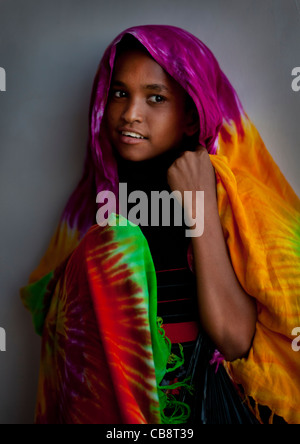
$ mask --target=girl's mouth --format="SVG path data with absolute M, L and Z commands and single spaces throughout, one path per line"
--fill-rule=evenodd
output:
M 121 131 L 121 135 L 124 136 L 133 138 L 138 139 L 146 139 L 145 137 L 137 133 L 130 131 Z
M 138 144 L 148 139 L 142 135 L 132 131 L 121 131 L 119 132 L 120 136 L 120 140 L 122 143 L 129 144 Z

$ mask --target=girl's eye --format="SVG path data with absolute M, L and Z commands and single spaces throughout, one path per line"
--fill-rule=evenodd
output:
M 149 98 L 150 102 L 155 103 L 161 103 L 165 102 L 166 98 L 160 95 L 154 95 Z
M 126 95 L 125 91 L 119 90 L 116 90 L 112 91 L 112 93 L 113 97 L 117 98 L 121 98 L 126 96 Z

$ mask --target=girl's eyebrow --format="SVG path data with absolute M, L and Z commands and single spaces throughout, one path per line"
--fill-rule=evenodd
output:
M 165 91 L 168 92 L 169 90 L 166 85 L 162 84 L 154 83 L 155 84 L 151 84 L 143 85 L 142 87 L 143 89 L 152 90 L 159 92 Z M 128 86 L 125 83 L 119 80 L 113 80 L 112 83 L 112 85 L 117 86 L 124 87 Z
M 144 90 L 145 89 L 154 90 L 158 92 L 166 91 L 170 91 L 169 90 L 165 85 L 161 84 L 150 84 L 148 85 L 143 85 Z

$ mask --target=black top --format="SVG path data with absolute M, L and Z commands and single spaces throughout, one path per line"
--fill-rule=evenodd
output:
M 144 191 L 148 197 L 148 226 L 139 225 L 148 243 L 156 271 L 158 291 L 158 315 L 163 318 L 164 324 L 177 323 L 181 324 L 191 321 L 197 321 L 197 314 L 196 277 L 189 267 L 187 257 L 187 253 L 191 238 L 186 236 L 187 227 L 184 222 L 184 212 L 181 207 L 181 212 L 183 224 L 179 226 L 174 225 L 174 215 L 171 205 L 170 226 L 162 226 L 162 204 L 160 208 L 160 215 L 159 226 L 151 226 L 151 191 L 166 191 L 172 193 L 167 181 L 167 169 L 173 161 L 174 154 L 167 153 L 157 158 L 139 162 L 134 162 L 118 158 L 119 182 L 126 182 L 128 195 L 133 191 L 138 190 Z M 136 203 L 128 204 L 128 212 Z M 176 202 L 177 210 L 181 205 Z

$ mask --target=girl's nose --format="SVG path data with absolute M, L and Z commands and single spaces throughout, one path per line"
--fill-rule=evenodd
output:
M 125 122 L 129 123 L 138 122 L 142 122 L 143 118 L 143 108 L 141 103 L 137 100 L 132 100 L 128 101 L 123 111 L 122 117 Z

